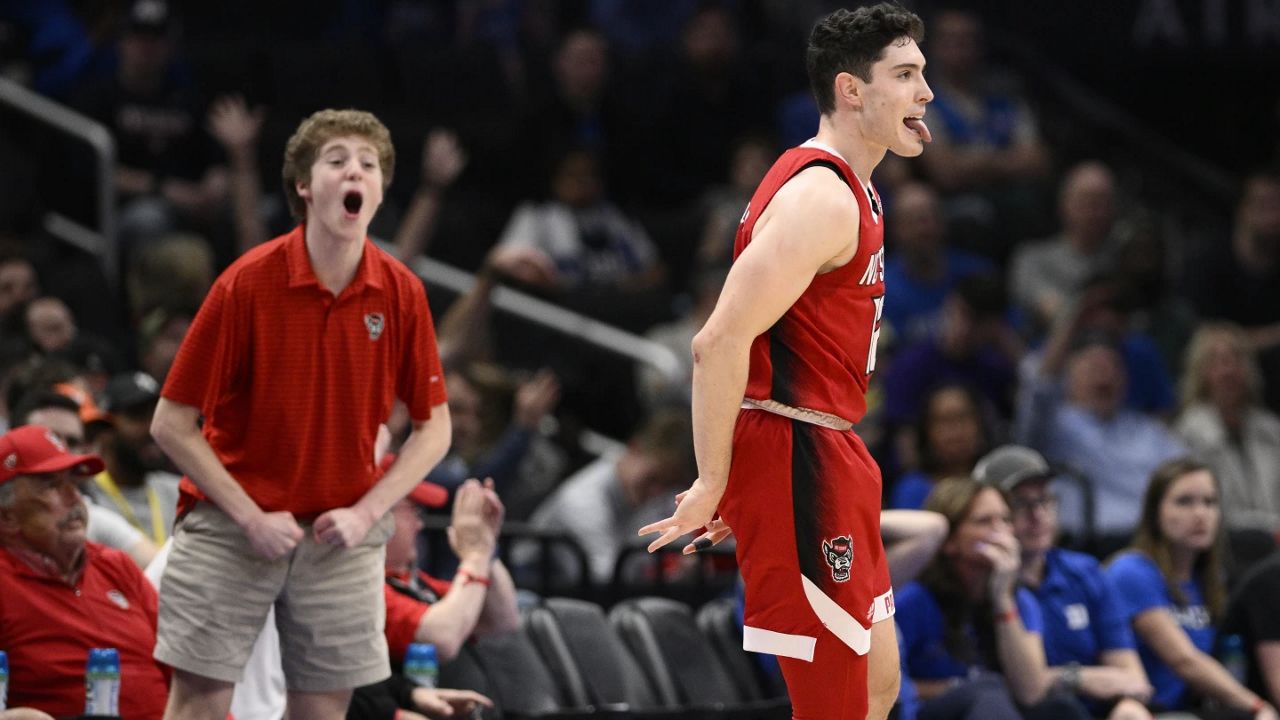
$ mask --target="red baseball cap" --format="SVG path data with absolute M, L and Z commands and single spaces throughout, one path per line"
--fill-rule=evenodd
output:
M 407 499 L 421 506 L 429 508 L 439 508 L 448 504 L 449 492 L 445 487 L 423 480 L 408 493 Z M 387 453 L 382 458 L 379 464 L 379 477 L 389 469 L 397 457 L 395 453 Z
M 439 508 L 447 505 L 449 498 L 449 491 L 442 486 L 427 481 L 423 481 L 413 488 L 407 496 L 410 500 L 424 507 L 431 508 Z
M 0 437 L 0 484 L 20 475 L 39 475 L 71 470 L 77 475 L 86 476 L 97 474 L 105 468 L 101 458 L 92 454 L 79 455 L 70 453 L 63 442 L 50 430 L 41 426 L 27 425 L 13 430 Z

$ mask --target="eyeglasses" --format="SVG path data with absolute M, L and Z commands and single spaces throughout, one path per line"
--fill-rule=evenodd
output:
M 1049 494 L 1040 496 L 1021 498 L 1015 498 L 1011 504 L 1011 510 L 1016 514 L 1028 514 L 1035 510 L 1043 510 L 1047 511 L 1056 509 L 1058 503 L 1058 499 L 1055 495 Z

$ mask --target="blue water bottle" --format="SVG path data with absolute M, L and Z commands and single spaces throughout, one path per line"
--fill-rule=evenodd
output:
M 7 710 L 7 692 L 9 676 L 9 668 L 7 654 L 5 651 L 0 651 L 0 711 Z
M 418 687 L 437 688 L 439 670 L 435 645 L 422 643 L 413 643 L 407 649 L 403 669 L 404 675 Z
M 115 648 L 94 648 L 89 651 L 86 672 L 86 694 L 85 715 L 94 716 L 119 716 L 118 706 L 121 676 L 119 653 Z

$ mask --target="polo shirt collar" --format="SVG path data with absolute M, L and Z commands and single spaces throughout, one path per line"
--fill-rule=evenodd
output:
M 42 553 L 15 546 L 6 546 L 2 549 L 12 558 L 11 565 L 15 571 L 33 577 L 58 581 L 73 587 L 78 585 L 86 566 L 88 550 L 87 546 L 82 550 L 73 569 L 69 575 L 63 572 L 53 560 Z
M 288 284 L 290 288 L 304 287 L 310 285 L 321 287 L 310 262 L 305 243 L 305 224 L 299 224 L 285 239 L 285 249 L 288 274 Z M 384 268 L 375 260 L 376 248 L 366 237 L 364 244 L 360 264 L 354 277 L 343 293 L 361 290 L 366 286 L 380 290 L 385 286 Z
M 1044 570 L 1040 586 L 1040 590 L 1061 589 L 1067 588 L 1071 583 L 1065 572 L 1064 564 L 1065 560 L 1057 548 L 1051 548 L 1047 553 L 1045 561 Z

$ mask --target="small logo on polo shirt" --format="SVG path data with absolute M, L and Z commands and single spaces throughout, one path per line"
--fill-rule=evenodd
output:
M 1081 630 L 1088 628 L 1090 624 L 1088 609 L 1084 604 L 1076 603 L 1064 607 L 1064 613 L 1069 629 L 1074 631 Z
M 376 341 L 381 335 L 385 327 L 385 319 L 382 313 L 369 313 L 364 316 L 364 322 L 371 341 Z
M 128 610 L 130 606 L 128 599 L 119 591 L 113 588 L 106 593 L 107 598 L 123 610 Z

